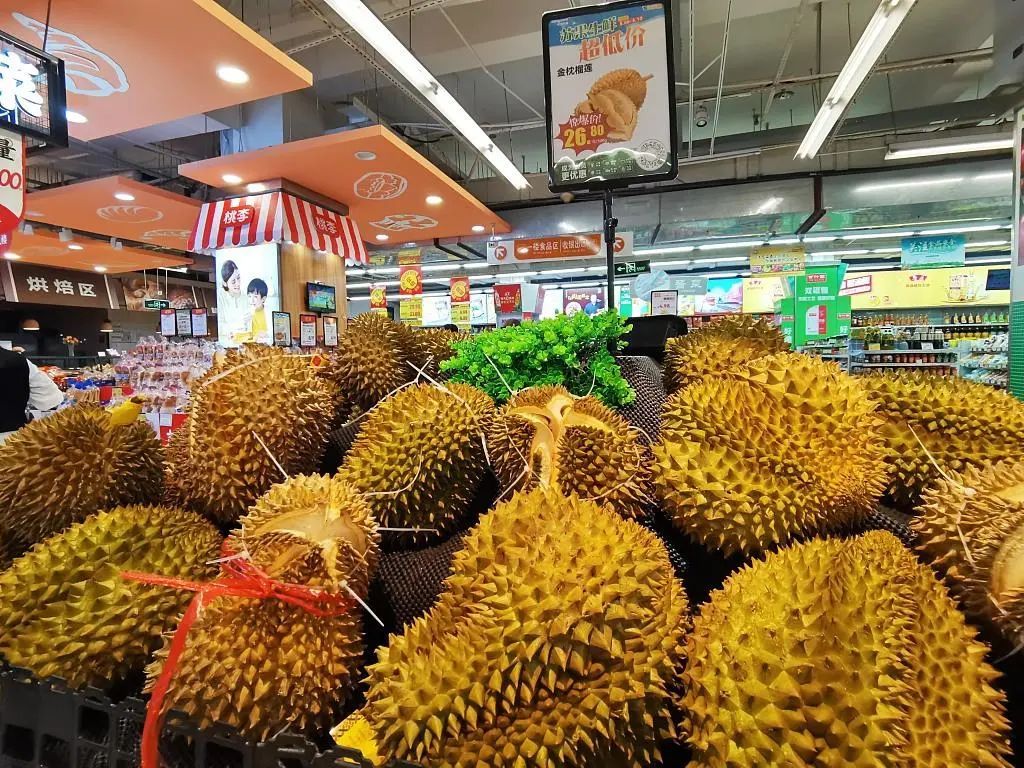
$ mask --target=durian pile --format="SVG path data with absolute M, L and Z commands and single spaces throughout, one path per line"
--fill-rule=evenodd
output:
M 853 380 L 834 365 L 787 352 L 778 332 L 764 321 L 729 320 L 672 343 L 664 375 L 671 388 L 656 441 L 606 404 L 558 386 L 524 387 L 499 407 L 481 390 L 437 375 L 454 338 L 445 332 L 417 332 L 374 314 L 353 320 L 326 368 L 274 349 L 247 347 L 228 353 L 195 387 L 189 420 L 164 453 L 145 425 L 123 424 L 97 408 L 76 407 L 18 432 L 0 450 L 0 535 L 7 567 L 0 574 L 0 656 L 40 677 L 61 676 L 73 687 L 169 683 L 160 711 L 180 710 L 200 728 L 222 723 L 259 742 L 284 732 L 334 738 L 382 766 L 400 759 L 429 768 L 597 768 L 793 766 L 1010 766 L 1005 700 L 983 643 L 946 588 L 980 627 L 1011 649 L 1024 641 L 1024 455 L 1024 420 L 1013 402 L 921 381 Z M 432 608 L 398 626 L 378 580 L 381 567 L 458 547 Z M 890 534 L 857 529 L 887 489 L 921 501 L 915 523 L 922 562 Z M 357 437 L 335 473 L 314 474 L 341 403 Z M 701 605 L 691 605 L 702 564 L 739 566 Z M 179 623 L 198 591 L 211 584 L 225 592 L 207 594 L 187 633 Z M 623 75 L 617 89 L 632 100 L 643 84 Z M 238 568 L 261 585 L 254 593 L 238 587 Z M 184 651 L 173 665 L 167 661 L 176 633 Z M 684 585 L 672 567 L 685 552 Z M 913 392 L 931 399 L 901 409 Z M 995 406 L 1003 424 L 977 409 Z M 968 440 L 989 429 L 987 446 Z

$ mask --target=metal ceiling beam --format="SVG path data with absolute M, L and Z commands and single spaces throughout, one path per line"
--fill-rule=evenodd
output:
M 725 22 L 720 59 L 720 64 L 712 134 L 710 142 L 710 154 L 714 155 L 715 142 L 719 123 L 724 83 L 724 77 L 727 59 L 729 35 L 730 31 L 732 16 L 733 0 L 728 0 L 727 12 Z M 691 88 L 690 98 L 693 102 L 693 93 Z
M 387 22 L 433 9 L 443 7 L 451 0 L 420 0 L 407 6 L 380 16 L 381 20 Z M 289 55 L 308 50 L 326 43 L 343 38 L 346 33 L 352 30 L 348 26 L 334 25 L 338 27 L 326 36 L 290 48 L 286 51 Z M 322 14 L 312 8 L 304 0 L 300 0 L 315 17 L 322 18 Z
M 798 31 L 811 0 L 801 0 L 796 17 L 793 23 L 778 66 L 775 77 L 772 83 L 762 117 L 762 123 L 767 130 L 768 124 L 768 118 L 787 64 L 795 43 Z

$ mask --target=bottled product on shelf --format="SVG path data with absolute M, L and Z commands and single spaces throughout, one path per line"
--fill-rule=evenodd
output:
M 1008 333 L 998 333 L 981 340 L 967 342 L 960 347 L 960 373 L 963 378 L 999 388 L 1006 388 L 1008 384 L 1008 359 L 1009 337 Z

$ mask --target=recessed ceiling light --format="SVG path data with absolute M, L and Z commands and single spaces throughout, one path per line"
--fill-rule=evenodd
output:
M 104 273 L 108 270 L 105 266 L 99 265 L 95 265 L 93 269 L 97 272 L 100 273 Z
M 437 195 L 430 195 L 426 197 L 426 203 L 429 205 L 435 206 L 439 205 L 443 203 L 443 198 Z
M 246 189 L 250 193 L 256 194 L 264 192 L 267 188 L 265 184 L 259 182 L 255 182 L 247 185 Z
M 223 81 L 232 84 L 240 85 L 248 82 L 250 78 L 246 71 L 238 67 L 230 65 L 222 65 L 217 68 L 216 72 L 218 77 Z
M 236 185 L 242 183 L 242 178 L 235 174 L 228 173 L 222 175 L 222 180 L 227 184 L 232 185 Z
M 472 231 L 476 233 L 481 233 L 486 231 L 486 227 L 482 225 L 475 225 L 472 227 Z
M 83 248 L 85 247 L 81 245 L 76 243 L 70 243 L 67 247 L 71 250 L 76 250 L 76 251 L 85 249 Z
M 404 245 L 407 247 L 413 247 L 417 244 L 414 242 L 408 242 Z
M 18 254 L 13 252 L 8 252 L 4 254 L 4 259 L 12 261 L 18 260 L 22 257 Z
M 369 151 L 356 151 L 355 154 L 356 159 L 363 161 L 370 161 L 375 160 L 377 156 L 375 152 Z
M 118 192 L 113 195 L 118 200 L 128 202 L 135 200 L 135 196 L 129 193 L 123 192 Z
M 76 124 L 83 124 L 88 122 L 88 118 L 77 112 L 69 110 L 66 110 L 65 114 L 68 122 Z
M 383 234 L 377 234 L 375 238 L 379 241 L 385 241 L 389 240 L 389 236 L 385 234 L 381 233 Z

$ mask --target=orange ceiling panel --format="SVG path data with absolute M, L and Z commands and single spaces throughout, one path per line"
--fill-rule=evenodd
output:
M 26 219 L 96 234 L 181 250 L 185 250 L 188 237 L 197 218 L 201 202 L 120 176 L 113 176 L 68 185 L 28 194 L 26 201 Z
M 190 259 L 134 248 L 124 247 L 120 249 L 113 248 L 108 241 L 79 238 L 73 243 L 83 247 L 79 251 L 68 247 L 73 244 L 61 242 L 55 232 L 37 230 L 33 235 L 26 235 L 16 231 L 7 256 L 16 255 L 19 261 L 46 266 L 93 272 L 97 266 L 104 267 L 108 275 L 126 272 L 187 265 L 193 263 Z
M 312 83 L 312 74 L 212 0 L 175 0 L 168 2 L 129 0 L 53 0 L 45 51 L 66 61 L 68 109 L 86 117 L 88 122 L 68 125 L 72 137 L 90 140 L 307 87 Z M 48 0 L 0 0 L 0 30 L 42 49 Z M 215 74 L 222 65 L 240 68 L 250 76 L 246 84 L 229 84 Z
M 224 181 L 224 175 L 240 177 L 241 185 L 275 179 L 284 179 L 349 207 L 349 214 L 359 225 L 362 237 L 370 243 L 382 244 L 377 235 L 386 235 L 392 245 L 404 242 L 474 235 L 473 227 L 483 227 L 485 232 L 507 233 L 511 228 L 508 224 L 394 133 L 378 125 L 186 164 L 179 167 L 180 174 L 212 186 L 235 189 Z M 426 199 L 431 196 L 440 197 L 441 203 L 431 205 Z

